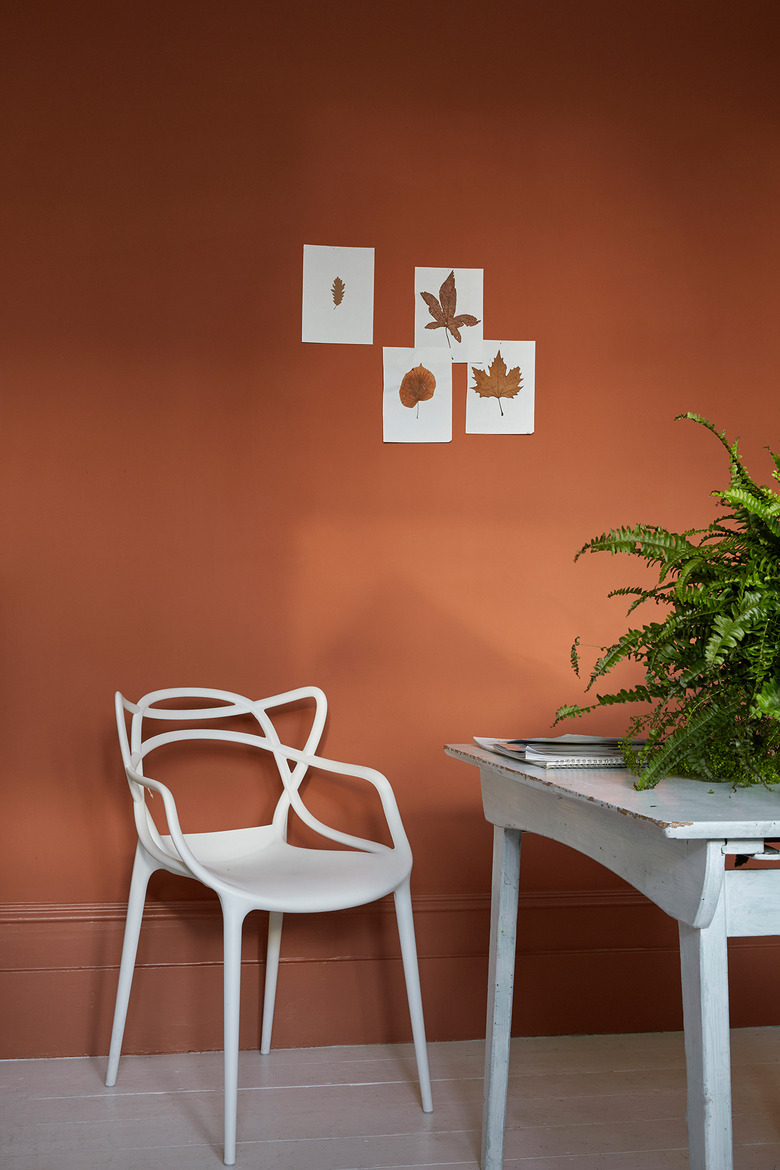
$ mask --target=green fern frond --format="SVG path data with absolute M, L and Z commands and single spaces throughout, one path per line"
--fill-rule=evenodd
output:
M 755 491 L 759 490 L 752 479 L 740 460 L 738 452 L 738 440 L 729 445 L 725 432 L 719 432 L 711 422 L 700 415 L 690 412 L 676 416 L 675 421 L 682 420 L 695 421 L 709 430 L 721 443 L 729 455 L 730 463 L 730 480 L 732 488 L 740 486 Z
M 780 499 L 772 492 L 763 498 L 739 485 L 720 494 L 720 498 L 734 508 L 747 515 L 761 518 L 774 536 L 780 536 L 780 524 L 777 519 L 780 514 Z
M 734 649 L 756 622 L 763 614 L 762 600 L 758 594 L 746 594 L 745 599 L 745 608 L 735 615 L 719 614 L 714 617 L 714 631 L 705 648 L 705 659 L 709 665 L 720 665 L 724 660 L 729 650 Z
M 613 590 L 607 594 L 607 598 L 620 597 L 635 597 L 626 612 L 627 617 L 642 604 L 652 601 L 658 604 L 668 604 L 670 600 L 668 586 L 655 586 L 650 588 L 634 587 L 626 587 Z
M 659 689 L 639 684 L 635 687 L 622 689 L 616 692 L 597 696 L 599 706 L 608 706 L 618 704 L 638 702 L 650 702 L 660 697 Z
M 636 785 L 637 789 L 653 788 L 663 778 L 678 771 L 685 772 L 687 759 L 692 756 L 696 759 L 701 748 L 707 741 L 709 729 L 720 717 L 716 708 L 706 707 L 697 712 L 660 743 L 650 743 L 638 753 L 637 762 L 641 770 Z
M 574 704 L 568 704 L 560 707 L 555 713 L 553 727 L 563 720 L 579 717 L 592 711 L 597 709 L 598 703 L 584 707 Z
M 675 584 L 675 594 L 680 598 L 688 586 L 689 581 L 694 577 L 694 584 L 699 584 L 698 578 L 709 575 L 712 570 L 705 550 L 698 555 L 691 557 L 682 568 Z
M 586 551 L 594 552 L 607 551 L 614 555 L 621 553 L 639 556 L 650 564 L 657 563 L 667 564 L 697 553 L 697 547 L 680 534 L 671 533 L 662 528 L 642 525 L 611 530 L 585 544 L 575 556 L 575 561 Z
M 766 680 L 761 690 L 755 697 L 755 708 L 758 713 L 774 720 L 780 720 L 780 680 L 775 677 Z
M 751 572 L 764 586 L 769 583 L 774 579 L 776 589 L 780 597 L 780 562 L 779 558 L 764 556 L 757 556 L 753 562 Z
M 606 648 L 604 653 L 596 662 L 593 668 L 590 680 L 586 689 L 590 688 L 597 679 L 612 670 L 619 662 L 632 657 L 652 636 L 651 631 L 660 629 L 660 625 L 656 625 L 630 630 L 611 646 Z
M 768 447 L 763 448 L 768 451 L 770 457 L 774 464 L 773 478 L 780 480 L 780 454 L 777 454 Z
M 703 655 L 695 658 L 687 664 L 686 668 L 680 672 L 677 679 L 679 686 L 682 690 L 687 690 L 699 685 L 707 674 L 709 665 Z
M 608 598 L 623 596 L 634 596 L 647 597 L 655 590 L 648 590 L 638 586 L 636 587 L 624 587 L 611 590 L 607 595 Z

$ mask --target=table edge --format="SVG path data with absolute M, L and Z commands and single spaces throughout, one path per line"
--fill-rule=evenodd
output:
M 512 779 L 548 789 L 567 799 L 600 806 L 607 810 L 634 817 L 658 829 L 664 836 L 675 839 L 742 840 L 780 839 L 780 810 L 776 819 L 736 819 L 732 822 L 697 820 L 666 820 L 635 809 L 629 809 L 591 795 L 575 792 L 556 783 L 556 771 L 513 762 L 474 744 L 443 744 L 445 753 L 452 758 Z M 610 771 L 629 773 L 623 769 L 610 769 Z M 655 790 L 647 789 L 648 797 Z

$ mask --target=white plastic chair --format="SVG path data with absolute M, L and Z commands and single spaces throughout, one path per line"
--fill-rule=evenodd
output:
M 217 893 L 222 906 L 224 937 L 224 1164 L 235 1164 L 241 953 L 243 919 L 252 909 L 269 911 L 268 939 L 260 1051 L 266 1055 L 270 1050 L 283 914 L 338 910 L 365 904 L 392 893 L 394 897 L 423 1110 L 433 1111 L 409 884 L 412 856 L 389 781 L 376 770 L 331 761 L 315 756 L 327 714 L 326 696 L 318 688 L 306 687 L 256 701 L 222 690 L 191 688 L 156 690 L 132 704 L 117 691 L 115 701 L 119 740 L 133 802 L 138 839 L 130 891 L 106 1081 L 107 1087 L 115 1085 L 148 880 L 159 869 L 194 878 Z M 252 746 L 274 757 L 283 788 L 270 825 L 215 832 L 183 834 L 171 790 L 144 772 L 146 758 L 153 750 L 177 741 L 221 741 Z M 378 792 L 393 846 L 353 836 L 322 824 L 304 805 L 299 789 L 308 769 L 366 780 Z M 302 751 L 281 744 L 269 711 L 307 699 L 315 700 L 313 723 Z M 288 815 L 291 808 L 310 829 L 343 848 L 301 848 L 286 843 Z M 161 797 L 169 834 L 159 833 L 144 800 L 148 791 Z M 218 720 L 253 716 L 262 734 L 208 725 Z M 185 726 L 157 733 L 147 733 L 148 720 L 174 721 Z M 183 700 L 184 707 L 158 706 Z M 203 699 L 209 705 L 187 706 Z

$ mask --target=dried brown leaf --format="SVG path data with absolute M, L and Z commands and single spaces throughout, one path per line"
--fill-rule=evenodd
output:
M 520 367 L 514 367 L 508 371 L 504 360 L 499 349 L 489 368 L 489 372 L 472 367 L 476 384 L 473 388 L 482 398 L 495 397 L 498 401 L 502 417 L 504 413 L 501 403 L 501 398 L 513 398 L 522 388 L 522 375 Z
M 457 299 L 457 295 L 455 283 L 454 269 L 445 280 L 441 286 L 439 292 L 439 296 L 442 312 L 445 318 L 454 318 L 455 314 Z
M 459 330 L 465 326 L 473 326 L 479 324 L 479 319 L 470 314 L 464 314 L 456 315 L 457 294 L 454 273 L 454 269 L 440 287 L 438 300 L 432 293 L 422 291 L 421 295 L 434 319 L 424 327 L 430 329 L 444 328 L 459 342 L 463 341 Z
M 331 292 L 333 300 L 335 306 L 339 306 L 342 302 L 345 290 L 345 285 L 343 280 L 337 276 L 334 280 L 332 285 Z
M 421 364 L 408 371 L 403 377 L 400 387 L 400 400 L 405 407 L 413 408 L 417 405 L 419 415 L 419 402 L 432 399 L 436 386 L 436 380 L 434 374 Z

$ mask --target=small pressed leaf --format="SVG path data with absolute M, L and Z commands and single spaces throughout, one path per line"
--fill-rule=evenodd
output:
M 338 275 L 334 280 L 331 289 L 332 298 L 335 306 L 339 306 L 342 303 L 345 291 L 345 283 Z
M 436 380 L 434 374 L 422 364 L 408 371 L 403 377 L 400 387 L 400 398 L 403 405 L 409 408 L 418 407 L 418 417 L 419 415 L 419 402 L 432 399 L 436 386 Z

